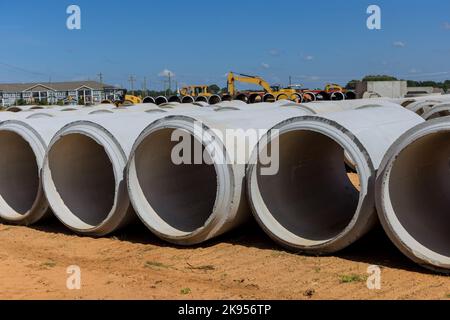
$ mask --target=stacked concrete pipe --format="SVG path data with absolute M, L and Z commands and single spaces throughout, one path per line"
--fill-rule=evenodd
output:
M 386 151 L 404 132 L 423 122 L 422 118 L 397 105 L 359 106 L 356 110 L 286 119 L 271 129 L 279 134 L 273 139 L 263 139 L 255 150 L 247 170 L 247 186 L 250 203 L 257 221 L 269 236 L 286 248 L 311 254 L 327 254 L 336 252 L 355 242 L 374 226 L 377 220 L 376 216 L 374 192 L 376 172 Z M 264 167 L 258 162 L 260 153 L 264 154 L 268 143 L 280 144 L 280 171 L 275 175 L 265 176 L 260 173 Z M 345 152 L 349 155 L 355 164 L 361 187 L 354 186 L 347 175 L 344 163 Z
M 449 155 L 450 151 L 450 123 L 449 118 L 439 118 L 420 125 L 407 132 L 396 141 L 386 154 L 380 168 L 377 179 L 376 192 L 376 198 L 379 217 L 386 232 L 395 245 L 407 256 L 417 263 L 432 270 L 450 273 L 450 247 L 449 218 L 450 197 L 449 193 L 450 187 Z
M 432 120 L 438 118 L 450 116 L 450 105 L 449 101 L 444 103 L 440 103 L 436 105 L 432 106 L 434 107 L 423 114 L 422 113 L 422 117 L 426 120 Z
M 239 225 L 251 216 L 245 194 L 245 168 L 249 154 L 246 156 L 244 150 L 252 150 L 259 139 L 247 139 L 234 145 L 234 140 L 224 138 L 228 129 L 241 130 L 243 137 L 248 129 L 257 129 L 266 130 L 283 119 L 310 113 L 297 105 L 287 108 L 275 108 L 271 105 L 262 103 L 251 107 L 244 107 L 239 103 L 235 108 L 223 106 L 215 109 L 212 113 L 193 112 L 182 115 L 173 115 L 163 118 L 147 127 L 135 142 L 127 169 L 128 188 L 131 201 L 136 212 L 145 225 L 155 234 L 163 240 L 180 245 L 191 245 L 198 244 L 220 235 Z M 191 141 L 191 150 L 199 150 L 204 157 L 198 164 L 174 164 L 171 157 L 177 142 L 172 140 L 172 135 L 176 132 L 185 134 L 185 139 Z M 244 157 L 242 163 L 230 155 L 237 154 Z
M 180 108 L 170 109 L 153 108 L 143 112 L 132 112 L 119 114 L 116 109 L 112 115 L 93 116 L 68 123 L 57 132 L 49 143 L 47 153 L 43 161 L 42 176 L 42 183 L 49 203 L 56 217 L 71 230 L 82 235 L 97 236 L 104 236 L 127 224 L 135 216 L 130 204 L 124 176 L 125 168 L 131 148 L 136 139 L 145 127 L 168 114 L 202 109 L 206 113 L 207 109 L 192 105 L 179 104 Z

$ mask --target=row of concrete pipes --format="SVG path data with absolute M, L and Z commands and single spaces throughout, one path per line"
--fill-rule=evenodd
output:
M 210 105 L 215 105 L 223 101 L 229 101 L 236 100 L 251 104 L 265 102 L 269 103 L 284 100 L 289 100 L 297 103 L 321 101 L 333 101 L 352 100 L 356 99 L 356 95 L 353 91 L 343 92 L 336 91 L 328 93 L 324 91 L 319 93 L 311 92 L 297 93 L 290 95 L 283 93 L 279 94 L 276 96 L 269 93 L 264 94 L 258 93 L 239 93 L 234 97 L 228 94 L 220 95 L 216 94 L 209 96 L 200 96 L 196 97 L 188 96 L 180 96 L 176 95 L 168 97 L 162 96 L 154 97 L 148 96 L 143 99 L 143 103 L 150 103 L 160 105 L 170 103 L 174 103 L 191 104 L 195 102 L 202 102 L 207 103 Z
M 441 271 L 450 271 L 450 235 L 449 231 L 450 185 L 449 157 L 450 153 L 450 119 L 444 117 L 428 121 L 400 104 L 410 107 L 424 100 L 396 101 L 385 99 L 361 100 L 299 104 L 287 101 L 249 105 L 239 101 L 222 102 L 213 106 L 205 103 L 183 104 L 145 104 L 122 108 L 106 105 L 62 110 L 57 108 L 0 113 L 0 218 L 10 224 L 29 225 L 39 222 L 52 212 L 67 227 L 78 234 L 99 237 L 107 235 L 130 222 L 137 216 L 157 237 L 174 244 L 188 246 L 202 243 L 238 227 L 253 216 L 265 232 L 278 243 L 292 251 L 315 255 L 336 253 L 354 243 L 375 226 L 379 220 L 394 243 L 409 257 L 423 266 Z M 187 137 L 189 151 L 176 152 L 182 135 Z M 198 163 L 188 154 L 198 150 L 203 156 Z M 243 139 L 229 139 L 229 132 L 238 132 Z M 360 183 L 353 183 L 348 174 L 353 170 Z M 257 129 L 260 133 L 255 140 L 248 136 Z M 183 162 L 174 161 L 174 154 L 182 155 Z M 450 100 L 442 95 L 440 103 Z

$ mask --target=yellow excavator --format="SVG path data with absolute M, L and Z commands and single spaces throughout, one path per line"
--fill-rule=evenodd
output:
M 195 98 L 200 96 L 211 97 L 213 94 L 209 92 L 209 86 L 207 85 L 191 85 L 193 86 L 188 86 L 184 87 L 180 90 L 180 94 L 183 96 L 191 96 Z
M 289 88 L 282 88 L 279 86 L 272 86 L 266 81 L 260 77 L 230 72 L 228 75 L 227 86 L 228 84 L 228 92 L 231 96 L 235 96 L 237 92 L 235 82 L 239 82 L 257 85 L 263 88 L 266 93 L 272 95 L 275 99 L 280 100 L 289 100 L 298 101 L 301 97 L 300 90 L 291 87 Z
M 113 104 L 117 107 L 127 106 L 131 105 L 140 104 L 142 103 L 142 99 L 138 96 L 132 95 L 127 94 L 128 90 L 124 89 L 118 100 L 117 100 L 113 102 L 109 100 L 106 100 L 102 101 L 102 104 Z

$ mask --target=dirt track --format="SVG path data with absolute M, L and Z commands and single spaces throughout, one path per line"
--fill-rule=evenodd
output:
M 450 299 L 450 278 L 433 274 L 419 268 L 401 255 L 391 244 L 381 231 L 377 231 L 336 257 L 306 257 L 284 252 L 261 232 L 257 226 L 250 225 L 225 236 L 205 246 L 192 249 L 175 248 L 162 243 L 141 226 L 131 227 L 111 238 L 99 239 L 77 237 L 69 233 L 56 221 L 48 221 L 40 226 L 29 228 L 0 225 L 0 299 L 252 299 Z M 367 269 L 369 265 L 380 265 L 382 269 L 382 289 L 378 291 L 368 290 L 366 285 Z M 77 264 L 81 269 L 82 290 L 69 291 L 66 287 L 66 267 Z

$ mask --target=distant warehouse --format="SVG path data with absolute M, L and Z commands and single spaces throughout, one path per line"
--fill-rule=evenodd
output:
M 76 104 L 80 103 L 85 104 L 96 104 L 100 103 L 104 100 L 109 100 L 113 101 L 119 98 L 122 93 L 122 89 L 111 85 L 105 84 L 95 81 L 78 81 L 74 82 L 31 83 L 0 84 L 0 106 L 6 107 L 18 104 Z

